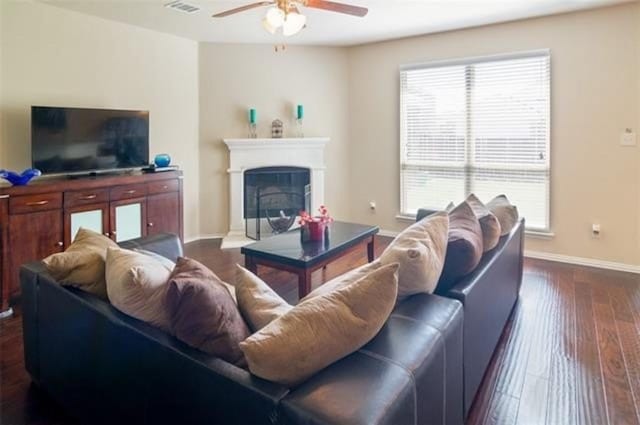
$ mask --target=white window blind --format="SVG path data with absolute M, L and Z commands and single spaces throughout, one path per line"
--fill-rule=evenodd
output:
M 400 72 L 401 144 L 401 214 L 414 215 L 418 208 L 442 209 L 451 201 L 460 202 L 471 192 L 486 202 L 502 192 L 517 206 L 529 229 L 549 230 L 550 108 L 550 58 L 548 50 L 514 55 L 435 64 L 403 67 Z

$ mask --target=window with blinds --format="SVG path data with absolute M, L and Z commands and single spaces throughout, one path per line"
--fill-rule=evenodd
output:
M 403 67 L 400 72 L 401 144 L 401 214 L 414 215 L 418 208 L 442 209 L 451 201 L 460 202 L 470 193 L 474 193 L 485 202 L 504 192 L 518 208 L 520 214 L 526 218 L 527 229 L 549 230 L 550 128 L 550 58 L 548 50 L 512 55 Z

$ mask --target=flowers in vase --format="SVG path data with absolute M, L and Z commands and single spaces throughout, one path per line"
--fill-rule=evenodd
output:
M 302 235 L 305 240 L 305 233 L 308 233 L 309 240 L 316 241 L 323 240 L 326 226 L 332 222 L 333 222 L 333 218 L 329 214 L 327 208 L 322 204 L 318 210 L 320 215 L 316 216 L 312 216 L 305 211 L 304 210 L 300 212 L 300 218 L 298 222 L 301 226 Z
M 298 222 L 302 227 L 310 223 L 315 222 L 326 224 L 333 222 L 333 218 L 329 214 L 328 209 L 323 205 L 321 205 L 318 210 L 320 215 L 316 216 L 312 216 L 307 212 L 303 210 L 299 212 L 300 218 Z

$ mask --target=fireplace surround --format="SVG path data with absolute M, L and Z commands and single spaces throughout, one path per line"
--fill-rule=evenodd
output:
M 309 209 L 314 212 L 320 205 L 324 204 L 325 164 L 324 149 L 330 138 L 322 137 L 315 138 L 247 139 L 223 139 L 229 150 L 229 167 L 227 171 L 229 175 L 229 233 L 223 238 L 222 249 L 243 246 L 254 241 L 246 236 L 245 205 L 245 172 L 266 167 L 289 167 L 299 169 L 307 169 L 309 173 L 310 194 L 309 199 Z

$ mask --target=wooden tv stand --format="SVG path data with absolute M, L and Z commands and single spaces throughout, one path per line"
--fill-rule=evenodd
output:
M 97 231 L 118 242 L 129 239 L 164 232 L 176 233 L 183 240 L 183 187 L 181 170 L 168 172 L 144 174 L 139 172 L 119 175 L 111 175 L 69 179 L 63 176 L 54 178 L 41 178 L 25 186 L 0 185 L 0 318 L 11 315 L 10 301 L 19 295 L 19 269 L 22 264 L 44 258 L 51 254 L 64 251 L 68 247 L 80 226 Z

